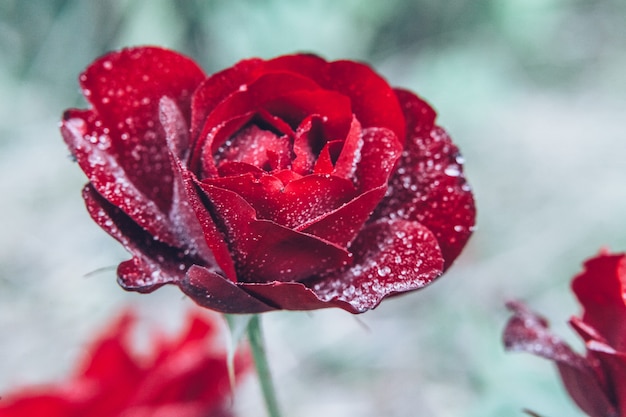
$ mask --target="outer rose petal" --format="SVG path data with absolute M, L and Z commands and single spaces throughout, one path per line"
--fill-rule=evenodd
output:
M 231 314 L 242 314 L 240 313 L 252 314 L 259 313 L 276 309 L 273 305 L 268 304 L 250 295 L 239 286 L 212 272 L 204 268 L 194 265 L 189 270 L 185 278 L 179 285 L 182 291 L 193 299 L 198 304 L 202 306 L 222 313 Z
M 585 269 L 582 273 L 575 277 L 572 283 L 572 287 L 584 310 L 582 321 L 597 330 L 615 350 L 626 352 L 626 254 L 617 255 L 600 255 L 584 263 Z
M 348 268 L 323 278 L 315 278 L 302 284 L 296 283 L 241 284 L 244 288 L 262 298 L 274 303 L 281 308 L 295 310 L 337 307 L 353 313 L 361 313 L 376 307 L 385 297 L 396 294 L 420 289 L 442 274 L 443 260 L 434 236 L 425 228 L 417 223 L 398 220 L 371 224 L 363 230 L 351 247 L 355 257 L 354 265 Z
M 432 125 L 434 111 L 424 102 L 412 93 L 401 90 L 396 91 L 407 121 L 407 139 L 404 152 L 398 163 L 394 176 L 390 179 L 388 196 L 377 208 L 374 218 L 399 218 L 418 221 L 430 229 L 438 239 L 445 261 L 446 270 L 462 250 L 470 236 L 475 223 L 475 207 L 471 190 L 462 173 L 462 159 L 457 148 L 443 129 Z
M 192 60 L 174 52 L 159 48 L 139 47 L 108 54 L 95 61 L 80 77 L 83 92 L 94 108 L 83 115 L 72 110 L 66 115 L 63 126 L 64 135 L 72 153 L 86 152 L 86 156 L 76 155 L 81 167 L 93 182 L 94 177 L 103 173 L 97 173 L 98 163 L 88 156 L 95 147 L 80 149 L 81 140 L 85 142 L 91 141 L 118 164 L 124 173 L 124 177 L 163 212 L 167 213 L 171 204 L 171 174 L 164 141 L 164 132 L 159 127 L 159 100 L 164 96 L 171 97 L 182 110 L 187 121 L 190 117 L 189 106 L 192 93 L 205 77 L 204 73 Z M 81 117 L 85 125 L 85 133 L 76 138 L 74 131 L 64 128 L 73 117 Z M 114 199 L 115 195 L 98 186 L 98 191 L 108 199 Z M 125 209 L 124 201 L 113 201 L 117 205 Z M 125 210 L 130 215 L 134 214 L 131 203 L 129 211 Z
M 118 241 L 133 255 L 132 259 L 121 264 L 118 268 L 118 280 L 121 286 L 127 289 L 142 292 L 150 292 L 167 283 L 182 279 L 185 270 L 191 265 L 200 261 L 184 253 L 184 249 L 172 247 L 156 240 L 147 232 L 136 224 L 118 208 L 110 204 L 89 185 L 84 189 L 83 194 L 89 214 L 97 224 Z

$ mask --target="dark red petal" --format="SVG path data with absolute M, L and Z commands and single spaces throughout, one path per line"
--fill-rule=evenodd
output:
M 349 302 L 357 312 L 362 312 L 374 308 L 387 296 L 416 290 L 424 287 L 442 274 L 443 260 L 436 241 L 431 232 L 418 223 L 401 220 L 372 223 L 362 230 L 350 248 L 355 257 L 354 265 L 343 272 L 311 282 L 311 287 L 318 296 L 324 300 L 339 299 Z
M 617 416 L 611 402 L 602 388 L 602 384 L 591 366 L 586 359 L 575 352 L 565 343 L 549 331 L 546 319 L 527 309 L 521 302 L 510 302 L 506 305 L 514 314 L 507 324 L 503 336 L 504 345 L 507 350 L 528 352 L 556 362 L 564 384 L 569 393 L 580 408 L 593 417 Z
M 305 91 L 288 91 L 265 103 L 263 107 L 271 114 L 280 118 L 294 127 L 299 126 L 302 121 L 313 115 L 322 117 L 322 135 L 328 139 L 344 138 L 348 132 L 353 115 L 350 101 L 348 97 L 333 91 L 321 90 Z
M 288 71 L 303 75 L 317 81 L 321 85 L 327 83 L 328 62 L 318 56 L 311 54 L 297 54 L 293 55 L 288 55 L 280 56 L 264 62 L 263 67 L 264 71 L 272 72 L 273 71 L 279 71 L 281 72 Z
M 258 219 L 254 209 L 239 195 L 231 191 L 205 184 L 199 184 L 206 194 L 227 233 L 231 251 L 234 257 L 240 282 L 296 281 L 333 269 L 342 267 L 350 263 L 350 255 L 346 250 L 331 243 L 284 227 L 271 221 Z
M 626 352 L 620 352 L 616 351 L 611 347 L 602 343 L 591 341 L 593 342 L 587 343 L 587 348 L 591 354 L 595 356 L 601 364 L 601 368 L 606 378 L 607 389 L 614 400 L 615 405 L 619 412 L 614 415 L 621 416 L 626 415 Z
M 325 89 L 336 91 L 349 97 L 351 101 L 353 112 L 364 128 L 369 127 L 381 127 L 391 129 L 400 139 L 405 136 L 405 128 L 404 119 L 397 98 L 388 83 L 367 65 L 351 61 L 343 61 L 327 62 L 320 58 L 313 55 L 302 55 L 283 56 L 263 63 L 266 71 L 290 71 L 304 75 L 314 80 Z
M 119 163 L 118 159 L 109 152 L 111 144 L 91 143 L 89 132 L 89 126 L 95 124 L 92 111 L 69 110 L 66 114 L 66 118 L 62 125 L 62 132 L 65 139 L 81 167 L 87 175 L 93 187 L 114 206 L 118 207 L 156 238 L 171 245 L 175 246 L 180 244 L 179 238 L 173 233 L 173 227 L 167 216 L 151 197 L 145 194 L 136 187 L 128 173 Z M 169 180 L 167 185 L 171 200 L 171 187 L 172 175 L 169 166 L 167 168 Z M 167 153 L 160 165 L 170 165 Z M 164 153 L 168 149 L 163 145 Z
M 241 61 L 231 67 L 212 75 L 205 80 L 198 86 L 193 95 L 191 104 L 192 108 L 191 123 L 192 138 L 197 138 L 205 123 L 207 117 L 215 108 L 218 104 L 234 92 L 246 88 L 247 84 L 255 79 L 258 75 L 258 69 L 263 61 L 255 58 Z
M 221 276 L 202 267 L 194 265 L 188 271 L 186 276 L 179 284 L 180 289 L 199 305 L 216 311 L 228 314 L 253 314 L 276 309 L 276 307 L 269 305 L 262 301 L 252 296 L 235 284 Z
M 621 253 L 616 255 L 600 255 L 585 262 L 585 269 L 582 273 L 575 277 L 572 283 L 572 287 L 584 310 L 582 321 L 597 330 L 608 342 L 611 346 L 620 351 L 626 351 L 626 255 Z
M 199 136 L 201 141 L 210 133 L 212 129 L 226 121 L 242 115 L 259 111 L 263 109 L 263 105 L 285 94 L 289 94 L 298 91 L 309 91 L 319 89 L 319 86 L 309 79 L 297 74 L 283 73 L 270 73 L 262 75 L 249 84 L 245 85 L 242 89 L 235 91 L 219 103 L 207 116 L 204 122 L 204 126 Z M 195 145 L 196 150 L 200 146 L 205 146 L 201 143 Z
M 404 153 L 398 161 L 397 169 L 390 180 L 390 187 L 387 198 L 382 202 L 373 217 L 378 218 L 399 218 L 418 221 L 430 229 L 437 237 L 448 268 L 464 247 L 472 232 L 475 222 L 475 208 L 471 189 L 464 178 L 462 170 L 462 159 L 457 148 L 443 129 L 436 127 L 426 131 L 431 113 L 424 110 L 425 103 L 412 94 L 402 92 L 399 96 L 409 126 L 414 126 L 407 133 L 407 140 Z M 428 120 L 420 121 L 424 116 Z
M 298 227 L 296 230 L 313 235 L 342 247 L 347 247 L 354 239 L 360 231 L 376 206 L 385 194 L 387 188 L 382 186 L 371 190 L 360 195 L 342 206 Z
M 296 228 L 340 207 L 355 197 L 355 191 L 351 182 L 341 178 L 330 176 L 309 175 L 285 184 L 277 178 L 269 174 L 256 175 L 252 174 L 238 176 L 204 180 L 204 184 L 211 185 L 235 192 L 245 200 L 256 212 L 256 218 L 270 220 L 288 228 Z
M 174 160 L 175 185 L 174 190 L 175 204 L 172 211 L 172 216 L 178 226 L 178 231 L 186 236 L 188 241 L 186 247 L 190 249 L 190 255 L 200 256 L 204 264 L 217 265 L 229 279 L 236 281 L 236 274 L 234 266 L 225 237 L 219 230 L 215 222 L 200 196 L 201 191 L 196 185 L 190 172 L 183 167 L 181 160 Z
M 336 61 L 330 63 L 329 74 L 329 86 L 322 85 L 346 95 L 351 98 L 352 108 L 363 128 L 374 127 L 387 128 L 394 132 L 399 139 L 405 137 L 405 121 L 396 94 L 385 80 L 366 65 L 350 61 Z
M 222 236 L 218 233 L 208 214 L 200 201 L 190 173 L 185 167 L 188 155 L 188 130 L 182 115 L 175 103 L 171 99 L 163 97 L 160 104 L 160 120 L 166 135 L 166 143 L 170 153 L 169 158 L 171 162 L 173 181 L 172 207 L 169 214 L 169 218 L 182 245 L 190 253 L 212 264 L 217 261 L 227 274 L 234 271 L 228 254 L 228 260 L 219 255 L 228 252 Z
M 356 236 L 384 196 L 387 189 L 387 181 L 397 159 L 403 149 L 393 133 L 387 129 L 369 128 L 363 131 L 358 144 L 346 143 L 336 165 L 343 174 L 354 179 L 359 190 L 362 194 L 344 205 L 320 217 L 298 227 L 298 230 L 312 234 L 341 246 L 347 246 Z M 348 156 L 343 157 L 346 145 L 354 149 L 346 151 L 356 155 L 355 159 L 350 164 Z
M 334 165 L 333 175 L 352 180 L 358 164 L 361 158 L 361 152 L 364 145 L 364 140 L 362 137 L 362 133 L 361 126 L 357 119 L 353 117 L 348 134 L 346 136 L 340 153 Z
M 151 47 L 138 47 L 110 53 L 93 62 L 79 78 L 85 96 L 93 106 L 93 110 L 83 113 L 69 111 L 64 118 L 64 127 L 68 124 L 80 125 L 76 118 L 82 121 L 82 127 L 63 133 L 72 152 L 76 154 L 81 138 L 68 136 L 67 132 L 81 135 L 82 141 L 97 144 L 90 149 L 99 148 L 120 167 L 124 174 L 120 181 L 127 181 L 150 201 L 154 202 L 165 214 L 171 205 L 171 173 L 164 142 L 164 133 L 160 127 L 158 106 L 160 98 L 167 96 L 176 102 L 187 122 L 190 116 L 190 101 L 192 93 L 205 77 L 201 69 L 190 59 L 172 51 Z M 102 174 L 94 172 L 97 168 L 96 155 L 89 159 L 89 149 L 82 149 L 88 154 L 80 159 L 81 167 L 92 181 L 94 176 Z M 98 191 L 106 198 L 111 198 L 104 186 L 97 186 Z M 102 184 L 109 180 L 101 179 Z
M 89 213 L 95 222 L 108 233 L 117 240 L 133 255 L 133 259 L 120 264 L 118 268 L 118 281 L 125 289 L 143 292 L 150 292 L 167 283 L 176 281 L 182 278 L 186 269 L 192 264 L 199 261 L 190 254 L 186 254 L 184 249 L 170 246 L 156 239 L 137 224 L 118 208 L 112 205 L 96 192 L 93 187 L 89 185 L 83 190 L 83 196 Z
M 351 248 L 355 255 L 354 265 L 323 278 L 316 278 L 305 282 L 306 287 L 293 283 L 271 283 L 264 285 L 244 285 L 247 290 L 285 309 L 302 310 L 330 307 L 338 307 L 353 313 L 361 313 L 376 307 L 385 297 L 423 288 L 442 273 L 443 262 L 436 241 L 430 232 L 418 223 L 399 220 L 394 222 L 383 222 L 369 225 L 357 238 Z
M 223 121 L 214 127 L 207 133 L 196 143 L 196 147 L 192 153 L 189 165 L 190 169 L 199 179 L 217 177 L 219 172 L 214 155 L 215 152 L 219 150 L 220 146 L 224 145 L 230 136 L 234 134 L 254 117 L 254 112 L 249 112 Z
M 362 192 L 387 184 L 397 161 L 402 152 L 402 146 L 397 137 L 389 129 L 373 128 L 363 129 L 360 157 L 355 166 L 354 178 L 358 189 Z
M 250 293 L 261 299 L 265 300 L 269 303 L 275 304 L 279 309 L 300 311 L 313 310 L 334 307 L 341 308 L 352 313 L 359 313 L 356 309 L 346 301 L 340 299 L 326 300 L 321 299 L 314 291 L 303 284 L 299 282 L 281 282 L 276 281 L 267 283 L 243 283 L 239 285 Z
M 313 170 L 313 174 L 330 175 L 334 171 L 333 154 L 339 154 L 343 145 L 343 141 L 339 140 L 334 140 L 326 143 L 321 150 L 314 165 Z
M 322 119 L 318 116 L 312 115 L 305 118 L 296 131 L 294 137 L 293 150 L 296 158 L 292 161 L 292 170 L 301 175 L 305 175 L 311 173 L 321 147 L 323 146 L 326 139 L 322 134 Z M 329 157 L 328 160 L 329 166 L 326 173 L 332 172 L 332 164 Z

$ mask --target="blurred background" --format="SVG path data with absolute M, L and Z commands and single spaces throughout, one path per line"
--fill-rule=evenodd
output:
M 467 176 L 474 189 L 478 208 L 478 228 L 466 249 L 449 273 L 429 288 L 384 302 L 378 309 L 356 317 L 340 310 L 268 313 L 264 317 L 269 354 L 285 416 L 371 416 L 486 417 L 521 416 L 524 406 L 547 417 L 582 416 L 564 393 L 552 364 L 525 354 L 504 354 L 499 337 L 508 316 L 503 302 L 518 298 L 549 317 L 556 331 L 576 347 L 582 347 L 564 322 L 579 309 L 569 290 L 569 279 L 581 269 L 582 262 L 603 247 L 626 251 L 626 2 L 617 0 L 389 0 L 382 2 L 351 0 L 212 0 L 108 0 L 0 0 L 0 377 L 0 394 L 22 385 L 64 378 L 96 329 L 111 319 L 122 306 L 134 304 L 148 322 L 174 329 L 191 303 L 175 288 L 163 288 L 150 295 L 126 293 L 115 283 L 115 266 L 129 256 L 90 220 L 79 195 L 86 178 L 72 161 L 57 129 L 64 108 L 86 105 L 78 90 L 77 75 L 95 58 L 110 50 L 132 45 L 153 44 L 172 48 L 194 57 L 209 74 L 250 56 L 270 57 L 296 51 L 314 52 L 328 59 L 348 58 L 367 61 L 393 85 L 409 88 L 427 99 L 439 112 L 439 123 L 446 127 L 465 155 Z M 261 399 L 255 379 L 248 378 L 235 403 L 240 416 L 261 416 Z

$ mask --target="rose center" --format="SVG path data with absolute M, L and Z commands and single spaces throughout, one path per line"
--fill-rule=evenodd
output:
M 223 164 L 229 162 L 239 162 L 249 164 L 268 172 L 290 168 L 292 157 L 291 143 L 287 135 L 279 136 L 268 130 L 262 129 L 255 125 L 249 125 L 233 135 L 218 148 L 214 154 L 215 163 L 218 168 Z

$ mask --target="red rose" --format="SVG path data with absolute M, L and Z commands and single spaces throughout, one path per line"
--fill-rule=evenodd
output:
M 231 391 L 225 351 L 217 351 L 210 345 L 221 342 L 217 337 L 217 325 L 203 315 L 195 314 L 189 318 L 188 329 L 175 339 L 170 340 L 155 336 L 150 344 L 154 349 L 148 354 L 139 355 L 130 348 L 130 333 L 135 320 L 129 312 L 119 318 L 113 326 L 94 342 L 72 378 L 65 382 L 54 385 L 27 388 L 0 398 L 0 417 L 31 417 L 36 416 L 61 417 L 227 417 L 232 415 L 226 408 Z M 244 371 L 251 361 L 247 356 L 237 356 L 237 373 Z
M 611 255 L 602 254 L 585 262 L 585 270 L 572 281 L 572 288 L 584 310 L 581 318 L 571 317 L 570 323 L 584 341 L 587 351 L 586 356 L 582 356 L 573 351 L 568 345 L 549 332 L 547 320 L 533 313 L 520 303 L 510 303 L 509 306 L 515 313 L 507 325 L 504 335 L 504 342 L 507 349 L 526 351 L 555 361 L 566 389 L 579 407 L 591 417 L 615 417 L 626 416 L 626 254 Z
M 79 78 L 92 109 L 66 111 L 62 124 L 63 137 L 90 181 L 83 194 L 93 220 L 124 245 L 134 257 L 118 266 L 119 283 L 126 289 L 147 293 L 165 284 L 175 284 L 202 306 L 226 313 L 254 313 L 277 309 L 304 310 L 335 306 L 356 313 L 376 307 L 385 296 L 422 288 L 444 272 L 461 251 L 473 229 L 475 213 L 473 198 L 463 176 L 460 154 L 443 129 L 434 124 L 435 111 L 409 91 L 395 90 L 366 65 L 349 61 L 327 62 L 313 55 L 285 56 L 270 60 L 250 59 L 209 77 L 190 59 L 164 49 L 143 47 L 114 52 L 95 61 Z

